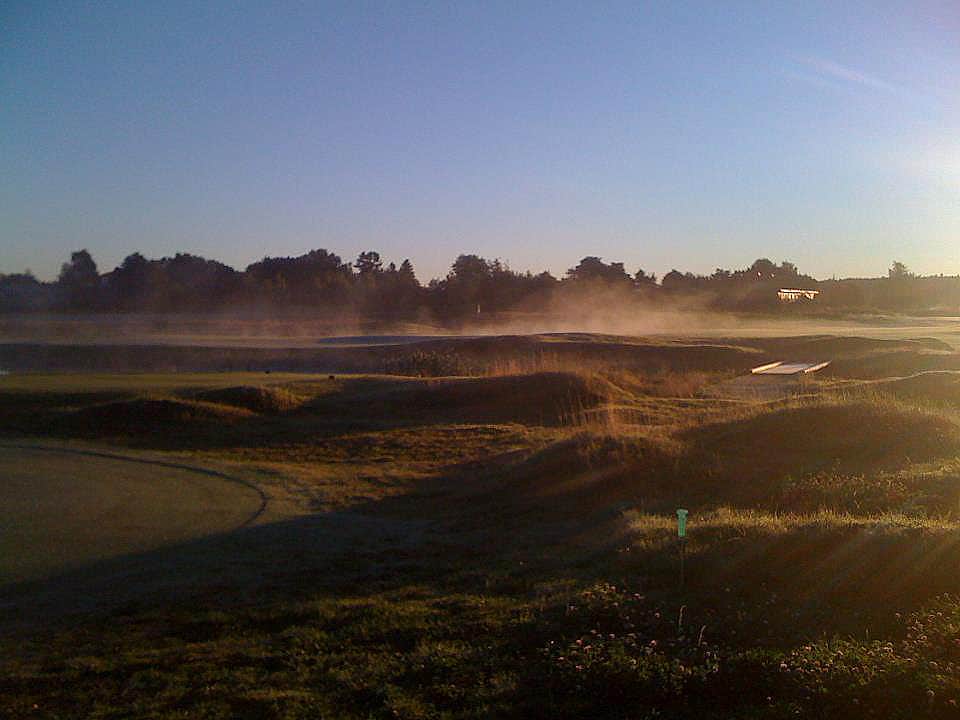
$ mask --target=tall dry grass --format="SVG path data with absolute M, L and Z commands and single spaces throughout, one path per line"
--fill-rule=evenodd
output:
M 519 357 L 494 359 L 485 365 L 481 374 L 487 376 L 522 375 L 545 372 L 573 373 L 586 378 L 599 378 L 620 388 L 626 394 L 643 394 L 658 397 L 694 397 L 706 386 L 729 376 L 729 372 L 697 370 L 674 370 L 662 367 L 646 369 L 620 364 L 613 364 L 606 360 L 579 358 L 543 351 Z

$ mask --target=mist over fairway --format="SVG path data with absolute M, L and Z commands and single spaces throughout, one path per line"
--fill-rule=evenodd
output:
M 960 317 L 892 315 L 865 315 L 831 318 L 798 318 L 695 311 L 638 310 L 625 313 L 609 306 L 581 324 L 567 319 L 536 316 L 523 320 L 477 322 L 456 333 L 439 325 L 399 323 L 384 333 L 383 328 L 356 326 L 346 328 L 309 318 L 252 319 L 221 314 L 181 316 L 177 315 L 139 316 L 0 316 L 0 344 L 38 344 L 172 346 L 279 349 L 352 348 L 407 345 L 425 342 L 506 335 L 583 334 L 680 339 L 711 337 L 779 337 L 795 335 L 833 335 L 892 339 L 932 337 L 954 344 L 960 336 Z

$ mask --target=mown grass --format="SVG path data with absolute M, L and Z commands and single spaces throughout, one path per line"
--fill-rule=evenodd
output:
M 269 383 L 297 402 L 257 409 L 228 426 L 190 418 L 153 427 L 135 437 L 106 435 L 98 441 L 234 466 L 288 504 L 289 526 L 265 525 L 237 543 L 251 548 L 249 557 L 231 556 L 237 578 L 152 597 L 131 594 L 129 599 L 1 641 L 0 709 L 15 717 L 220 717 L 287 718 L 593 717 L 616 718 L 957 717 L 960 698 L 960 433 L 954 407 L 876 388 L 848 390 L 772 403 L 737 403 L 696 396 L 703 370 L 644 376 L 630 370 L 536 366 L 527 378 L 501 369 L 474 379 L 276 377 Z M 52 381 L 49 400 L 42 380 L 22 381 L 22 412 L 1 427 L 8 433 L 37 432 L 38 425 L 18 425 L 32 411 L 50 420 L 104 404 L 103 391 L 141 395 L 135 383 L 121 388 L 76 377 Z M 189 401 L 205 389 L 260 385 L 248 376 L 145 382 L 142 391 Z M 354 516 L 376 522 L 383 534 L 343 543 L 336 528 Z M 682 587 L 674 512 L 681 505 L 691 510 Z M 203 547 L 173 549 L 188 566 Z M 62 426 L 49 425 L 46 436 L 73 442 Z M 124 599 L 123 590 L 106 584 L 103 592 Z M 304 549 L 342 543 L 323 554 Z

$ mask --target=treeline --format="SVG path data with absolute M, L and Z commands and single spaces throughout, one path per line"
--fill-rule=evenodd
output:
M 504 262 L 467 254 L 457 257 L 446 277 L 421 284 L 410 261 L 385 263 L 377 251 L 363 252 L 351 263 L 321 248 L 297 257 L 268 257 L 239 271 L 217 261 L 187 254 L 150 260 L 135 252 L 110 272 L 101 273 L 88 250 L 74 251 L 55 282 L 40 282 L 28 272 L 0 276 L 0 312 L 128 313 L 269 312 L 290 315 L 323 312 L 332 316 L 382 322 L 424 320 L 451 324 L 515 313 L 540 313 L 577 307 L 585 302 L 617 303 L 618 312 L 631 304 L 667 307 L 681 306 L 740 312 L 842 310 L 916 311 L 960 308 L 960 277 L 915 277 L 900 263 L 895 263 L 887 278 L 820 281 L 799 272 L 793 263 L 759 259 L 746 268 L 735 270 L 718 269 L 709 276 L 673 270 L 660 279 L 640 269 L 630 274 L 623 264 L 588 255 L 560 279 L 549 273 L 514 272 Z M 791 305 L 789 310 L 778 300 L 777 291 L 787 286 L 821 290 L 818 299 Z

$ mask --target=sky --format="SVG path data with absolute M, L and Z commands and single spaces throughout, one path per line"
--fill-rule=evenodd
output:
M 0 272 L 31 271 L 50 280 L 73 249 L 88 248 L 104 272 L 136 250 L 151 258 L 189 251 L 241 268 L 267 255 L 297 255 L 322 246 L 351 261 L 361 250 L 376 249 L 390 262 L 410 258 L 422 280 L 444 275 L 459 252 L 504 259 L 513 269 L 562 273 L 587 254 L 662 274 L 674 267 L 700 273 L 748 266 L 757 256 L 790 261 L 817 278 L 882 275 L 895 259 L 924 274 L 960 272 L 960 2 L 892 2 L 500 2 L 66 2 L 4 0 L 0 2 Z

